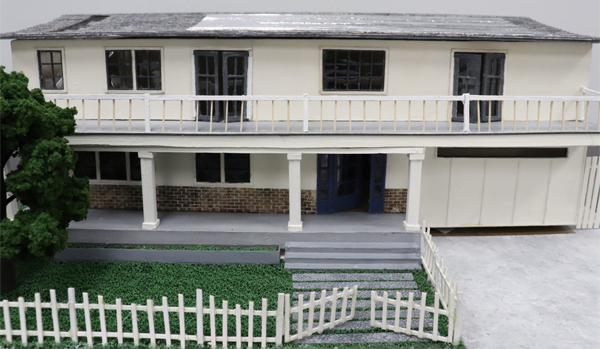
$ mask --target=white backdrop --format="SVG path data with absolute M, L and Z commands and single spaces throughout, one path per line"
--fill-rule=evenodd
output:
M 226 12 L 230 11 L 253 12 L 351 12 L 469 14 L 513 16 L 526 16 L 543 23 L 576 33 L 600 37 L 600 0 L 504 0 L 500 1 L 452 0 L 405 0 L 401 1 L 385 0 L 305 0 L 301 1 L 261 0 L 140 0 L 0 0 L 0 32 L 4 33 L 47 22 L 63 14 L 96 14 L 158 12 Z M 590 87 L 600 91 L 600 44 L 596 44 L 593 51 Z M 9 40 L 1 40 L 0 45 L 0 63 L 12 71 L 12 63 Z

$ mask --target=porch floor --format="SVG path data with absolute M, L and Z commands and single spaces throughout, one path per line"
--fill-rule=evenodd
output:
M 302 215 L 303 232 L 287 232 L 289 214 L 251 213 L 189 212 L 159 211 L 160 226 L 155 230 L 142 230 L 143 211 L 90 209 L 86 220 L 79 222 L 72 222 L 69 227 L 69 242 L 132 244 L 173 244 L 282 245 L 287 241 L 377 241 L 381 242 L 392 241 L 399 241 L 399 235 L 419 235 L 414 232 L 406 232 L 403 226 L 405 213 L 374 214 L 351 212 L 326 215 Z

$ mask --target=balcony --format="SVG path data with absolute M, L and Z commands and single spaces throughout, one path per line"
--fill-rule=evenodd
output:
M 460 96 L 310 96 L 306 94 L 298 96 L 218 96 L 123 94 L 86 95 L 48 94 L 46 98 L 62 107 L 77 107 L 77 133 L 128 134 L 371 134 L 476 134 L 587 133 L 600 133 L 600 93 L 583 87 L 581 96 L 498 96 L 465 94 Z M 470 114 L 470 119 L 461 116 Z

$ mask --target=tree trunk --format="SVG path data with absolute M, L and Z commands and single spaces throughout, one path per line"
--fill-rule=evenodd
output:
M 0 277 L 1 281 L 1 292 L 6 293 L 12 291 L 16 288 L 16 275 L 14 263 L 10 260 L 2 258 L 0 261 L 1 265 Z

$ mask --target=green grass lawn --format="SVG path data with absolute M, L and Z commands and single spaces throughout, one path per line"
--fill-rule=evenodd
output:
M 35 292 L 41 293 L 42 302 L 50 302 L 49 289 L 56 289 L 58 302 L 67 303 L 67 287 L 75 287 L 78 302 L 82 302 L 82 292 L 88 292 L 91 303 L 97 303 L 97 295 L 103 295 L 105 303 L 115 304 L 115 298 L 121 298 L 123 304 L 146 304 L 146 299 L 153 299 L 157 305 L 162 303 L 162 296 L 167 296 L 170 306 L 176 306 L 178 293 L 184 295 L 185 306 L 195 306 L 196 289 L 202 289 L 204 294 L 204 305 L 209 306 L 209 295 L 215 296 L 215 304 L 220 308 L 223 300 L 228 300 L 230 309 L 239 303 L 246 310 L 249 301 L 253 301 L 256 309 L 260 308 L 262 298 L 268 298 L 269 311 L 277 308 L 277 293 L 293 293 L 291 273 L 280 265 L 198 265 L 151 263 L 97 262 L 32 262 L 17 265 L 18 289 L 13 292 L 1 295 L 1 299 L 16 301 L 20 295 L 27 301 L 33 301 Z M 285 348 L 320 348 L 324 349 L 343 348 L 425 348 L 440 349 L 453 347 L 442 343 L 427 342 L 423 343 L 411 343 L 344 345 L 300 345 L 292 343 L 286 344 Z M 78 346 L 65 339 L 62 344 L 56 344 L 48 337 L 43 345 L 31 344 L 26 348 L 74 348 Z M 69 331 L 69 311 L 62 308 L 59 313 L 61 331 Z M 196 333 L 195 314 L 186 314 L 186 333 Z M 138 312 L 139 331 L 148 333 L 148 320 L 145 312 Z M 35 309 L 28 309 L 27 329 L 36 330 Z M 25 348 L 20 343 L 20 337 L 16 337 L 11 345 L 0 338 L 0 348 Z M 49 309 L 43 309 L 44 330 L 52 330 L 51 314 Z M 107 331 L 116 331 L 114 311 L 107 311 Z M 176 312 L 170 314 L 170 325 L 172 333 L 179 333 L 179 323 Z M 159 333 L 165 331 L 162 313 L 155 313 L 155 327 Z M 91 310 L 92 330 L 100 331 L 98 310 Z M 124 332 L 131 332 L 130 311 L 123 311 Z M 13 330 L 20 328 L 17 309 L 11 309 L 11 322 Z M 228 317 L 228 332 L 235 335 L 235 317 Z M 78 310 L 78 329 L 85 329 L 83 310 Z M 274 317 L 269 317 L 268 336 L 275 336 Z M 260 336 L 260 319 L 255 318 L 255 336 Z M 243 336 L 247 331 L 247 318 L 242 316 Z M 217 316 L 217 334 L 221 334 L 221 316 Z M 205 333 L 209 333 L 209 316 L 205 316 Z M 421 285 L 423 276 L 417 272 L 414 279 Z M 0 328 L 4 328 L 4 320 L 0 315 Z M 174 340 L 172 348 L 177 348 L 180 342 Z M 107 348 L 118 348 L 117 344 L 112 344 Z M 29 342 L 35 342 L 36 338 L 30 337 Z M 100 342 L 100 338 L 94 338 L 95 343 Z M 86 342 L 85 338 L 79 338 L 82 343 Z M 191 344 L 186 348 L 197 348 Z M 126 340 L 126 346 L 132 345 Z

